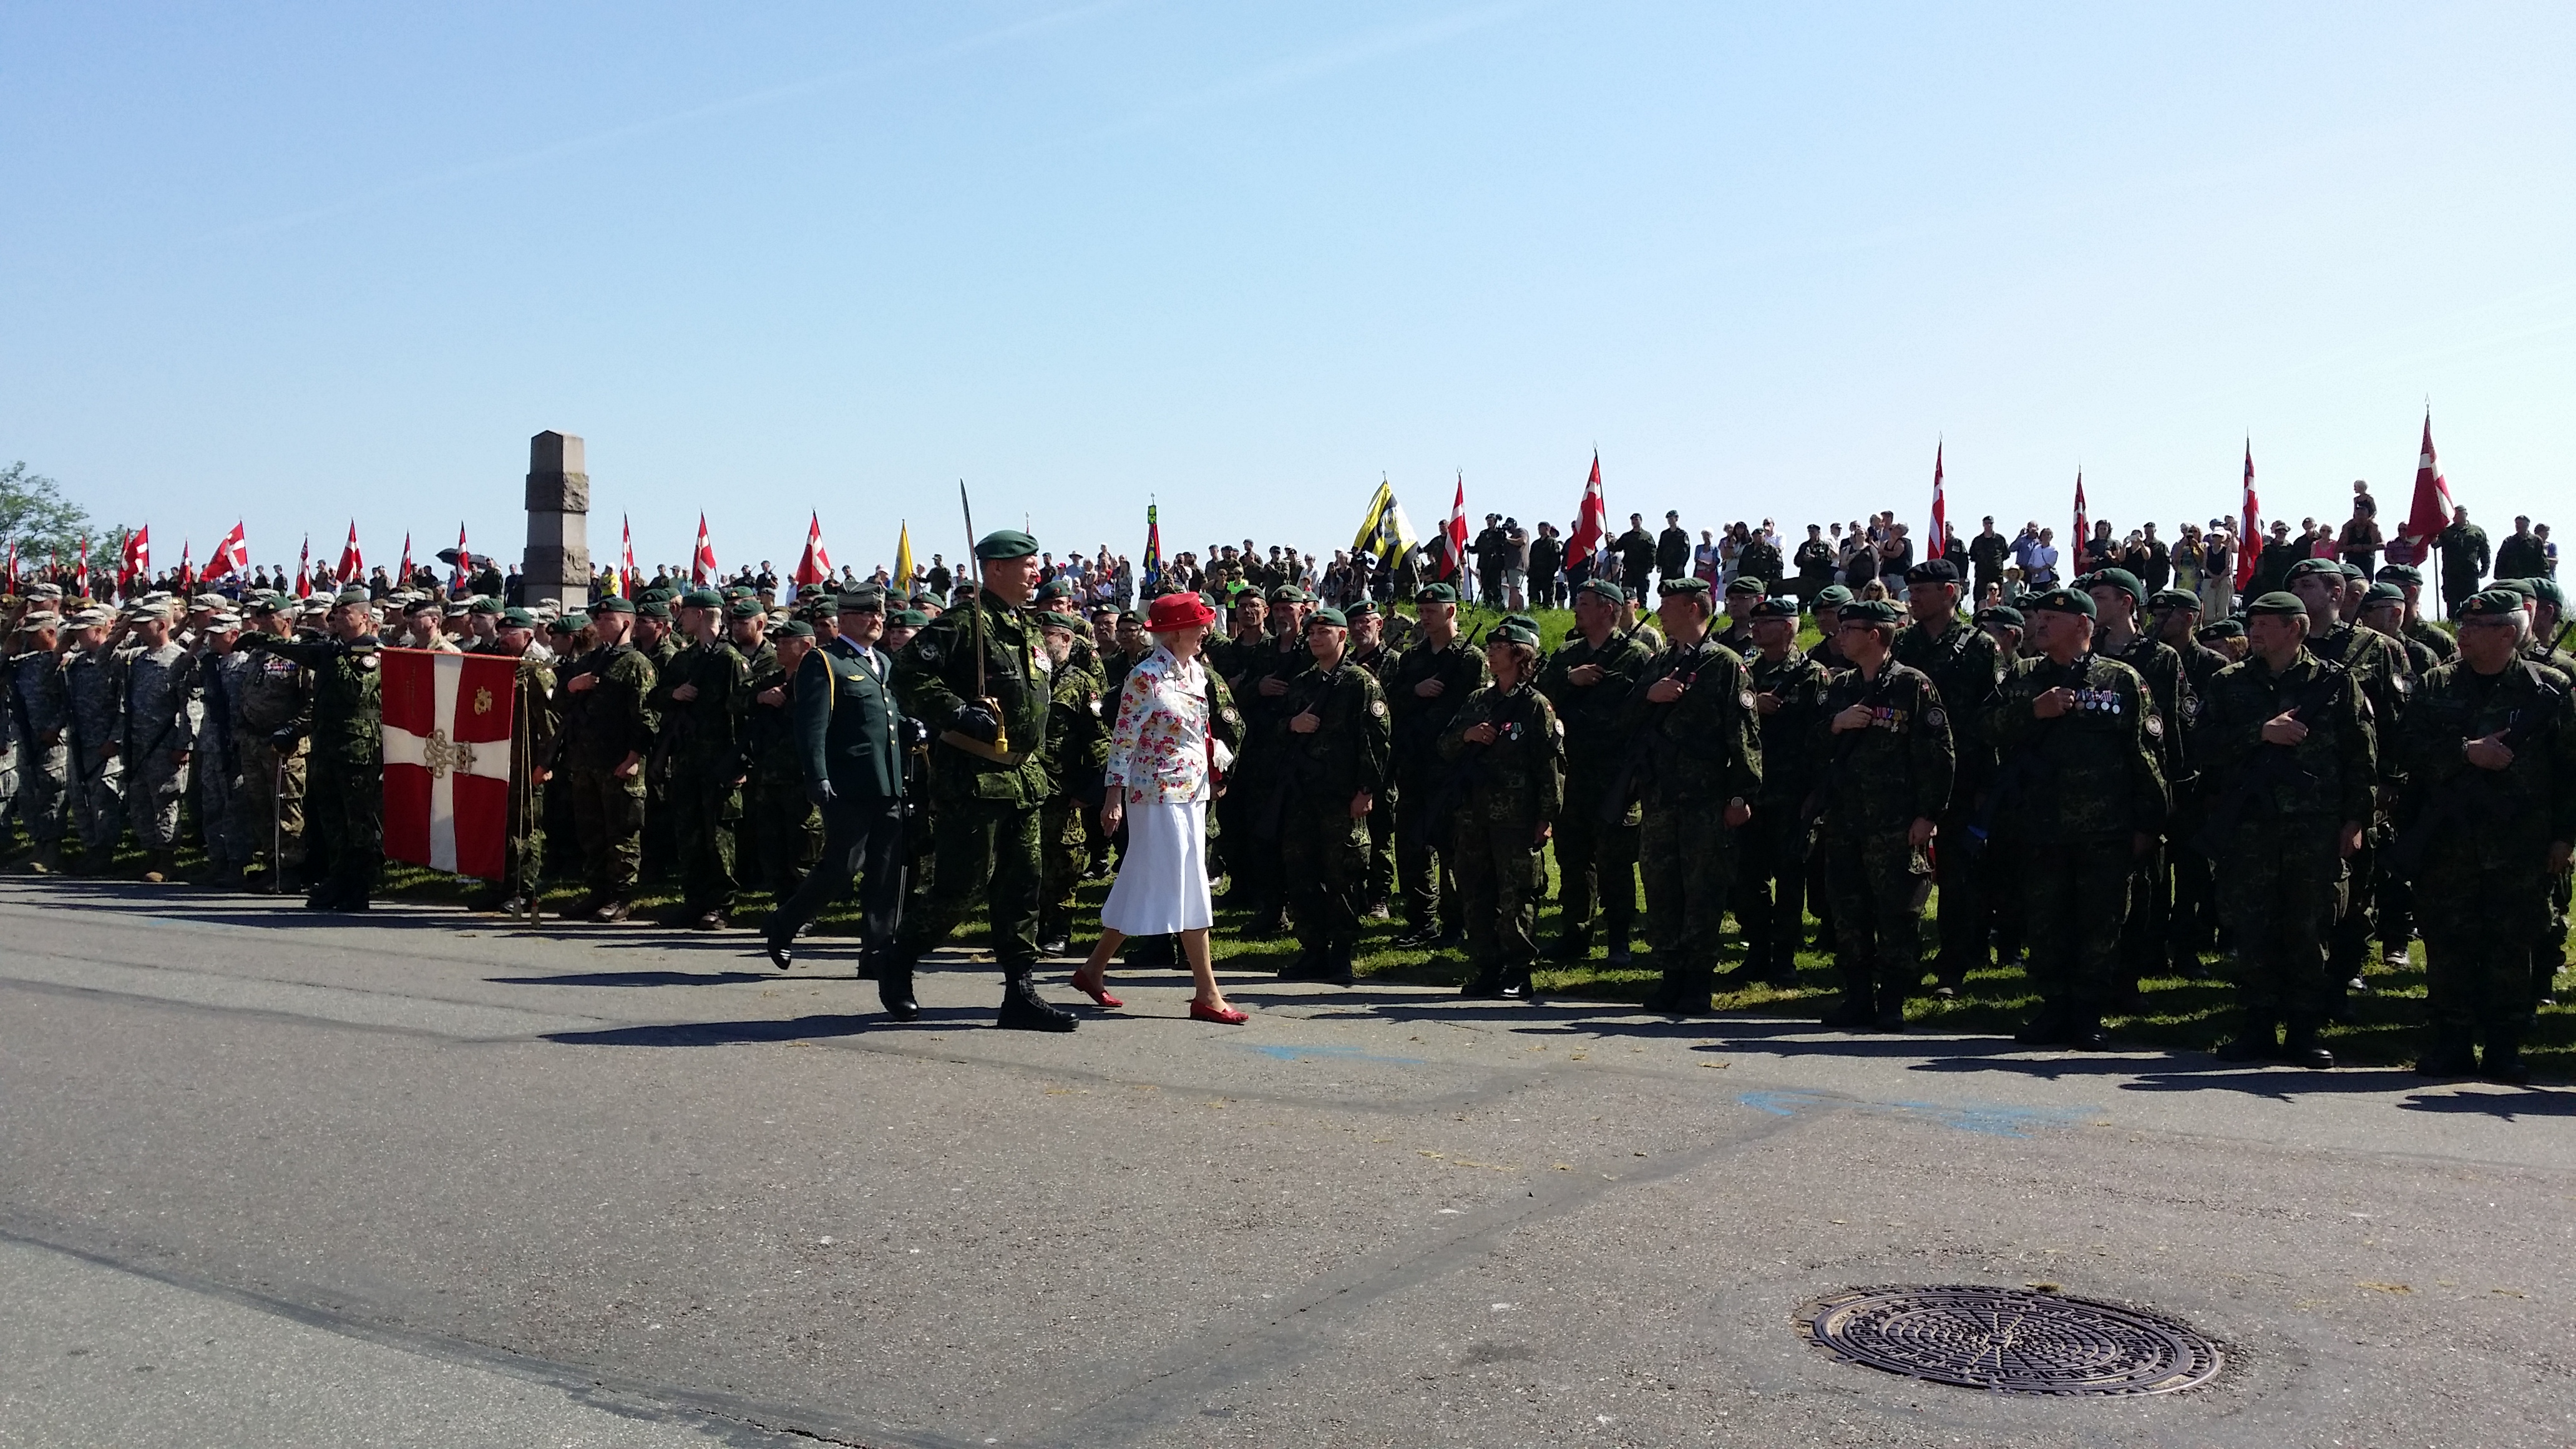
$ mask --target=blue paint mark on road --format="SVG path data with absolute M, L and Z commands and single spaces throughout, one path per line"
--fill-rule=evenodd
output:
M 1981 1135 L 2022 1138 L 2030 1136 L 2033 1129 L 2078 1125 L 2101 1117 L 2103 1109 L 2089 1106 L 2031 1107 L 1997 1104 L 1956 1104 L 1915 1101 L 1879 1102 L 1845 1099 L 1813 1091 L 1776 1090 L 1743 1092 L 1738 1099 L 1740 1105 L 1775 1116 L 1792 1117 L 1817 1107 L 1840 1106 L 1867 1114 L 1898 1117 Z
M 1422 1059 L 1388 1056 L 1369 1053 L 1355 1047 L 1332 1045 L 1286 1045 L 1233 1043 L 1235 1047 L 1270 1057 L 1275 1060 L 1292 1062 L 1318 1058 L 1406 1065 L 1422 1065 Z

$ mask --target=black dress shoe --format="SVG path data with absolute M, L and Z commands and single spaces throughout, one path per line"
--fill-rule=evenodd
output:
M 2475 1075 L 2478 1065 L 2473 1045 L 2463 1037 L 2438 1040 L 2414 1066 L 2415 1074 L 2438 1078 L 2460 1078 Z
M 793 961 L 792 942 L 764 940 L 764 953 L 776 969 L 783 972 L 791 968 Z
M 1048 1032 L 1071 1032 L 1078 1027 L 1078 1019 L 1069 1012 L 1056 1007 L 1042 999 L 1024 976 L 1007 981 L 996 1024 L 1000 1029 Z
M 1634 957 L 1629 947 L 1623 943 L 1614 945 L 1607 952 L 1605 962 L 1608 966 L 1623 968 L 1633 965 Z

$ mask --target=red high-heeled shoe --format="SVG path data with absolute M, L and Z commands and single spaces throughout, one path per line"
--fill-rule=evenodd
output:
M 1248 1021 L 1248 1013 L 1231 1007 L 1216 1008 L 1194 999 L 1190 1003 L 1189 1014 L 1192 1019 L 1216 1024 L 1239 1025 Z
M 1077 970 L 1072 977 L 1070 983 L 1073 988 L 1086 994 L 1099 1006 L 1106 1009 L 1121 1009 L 1125 1003 L 1107 992 L 1105 985 L 1105 973 L 1091 984 L 1086 984 L 1082 970 Z

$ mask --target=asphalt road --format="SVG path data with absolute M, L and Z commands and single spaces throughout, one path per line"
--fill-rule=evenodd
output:
M 990 1031 L 995 976 L 965 958 L 923 974 L 924 1021 L 891 1026 L 833 945 L 779 978 L 749 940 L 620 928 L 519 931 L 443 909 L 383 908 L 362 924 L 183 891 L 10 880 L 0 902 L 0 1445 L 1268 1445 L 1779 1444 L 2555 1446 L 2576 1445 L 2576 1091 L 2423 1084 L 2400 1072 L 2240 1069 L 2201 1055 L 2027 1053 L 1995 1039 L 1846 1037 L 1775 1019 L 1688 1024 L 1385 988 L 1345 993 L 1245 982 L 1246 1028 L 1190 1024 L 1179 976 L 1128 977 L 1129 1012 L 1057 1038 Z M 2226 1374 L 2196 1392 L 2110 1401 L 1995 1397 L 1836 1362 L 1793 1331 L 1800 1305 L 1858 1286 L 1955 1283 L 2054 1286 L 2174 1315 L 2226 1345 Z

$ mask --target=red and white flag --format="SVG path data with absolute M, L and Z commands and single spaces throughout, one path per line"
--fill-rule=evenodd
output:
M 207 580 L 247 571 L 249 563 L 243 524 L 238 520 L 230 531 L 221 539 L 211 555 L 205 573 Z
M 2065 552 L 2068 579 L 2079 578 L 2089 571 L 2086 567 L 2086 551 L 2091 532 L 2082 475 L 2079 469 L 2075 485 L 2073 525 L 2073 535 Z
M 407 530 L 403 542 L 398 573 L 395 581 L 397 588 L 408 588 L 413 571 L 411 539 Z
M 179 567 L 179 586 L 181 594 L 191 594 L 194 590 L 196 578 L 191 559 L 189 542 L 183 538 L 182 556 Z
M 309 534 L 304 538 L 299 557 L 299 564 L 295 584 L 295 591 L 298 598 L 310 598 L 313 592 L 313 587 L 310 571 L 310 557 Z
M 1936 442 L 1936 459 L 1930 520 L 1930 530 L 1925 557 L 1930 560 L 1945 557 L 1947 537 L 1943 471 L 1943 444 Z
M 148 579 L 150 571 L 150 553 L 148 523 L 130 532 L 125 538 L 119 563 L 118 583 L 121 590 L 139 578 Z
M 2449 525 L 2455 505 L 2445 478 L 2440 472 L 2431 435 L 2429 409 L 2424 424 L 2417 471 L 2409 516 L 2400 533 L 2418 546 L 2427 543 Z
M 2257 497 L 2255 467 L 2250 453 L 2250 437 L 2246 445 L 2234 584 L 2234 588 L 2241 591 L 2252 581 L 2264 541 Z
M 624 597 L 633 598 L 638 587 L 631 538 L 631 523 L 621 514 L 622 543 L 621 548 L 621 569 L 619 577 L 619 594 Z
M 364 570 L 363 558 L 355 526 L 352 519 L 338 566 L 336 581 L 344 586 L 359 580 Z
M 74 577 L 78 597 L 86 598 L 90 597 L 90 574 L 86 550 L 86 535 L 79 540 L 78 562 Z
M 450 588 L 460 592 L 465 587 L 470 567 L 470 555 L 468 551 L 466 526 L 461 520 L 454 565 L 451 572 Z
M 387 856 L 455 874 L 496 881 L 505 874 L 516 662 L 509 657 L 388 648 L 379 651 L 384 777 L 384 843 Z
M 1574 532 L 1567 542 L 1566 560 L 1591 561 L 1607 535 L 1608 517 L 1597 449 L 1579 508 Z
M 712 582 L 717 573 L 718 565 L 711 543 L 704 514 L 700 518 L 695 549 L 692 559 L 692 579 L 695 584 L 704 585 Z
M 1463 471 L 1458 478 L 1452 513 L 1442 529 L 1444 544 L 1437 577 L 1444 579 L 1462 576 L 1463 562 L 1469 536 L 1463 493 Z
M 833 576 L 832 567 L 819 525 L 819 513 L 809 514 L 809 535 L 804 552 L 792 576 L 792 582 L 801 587 L 830 582 Z

